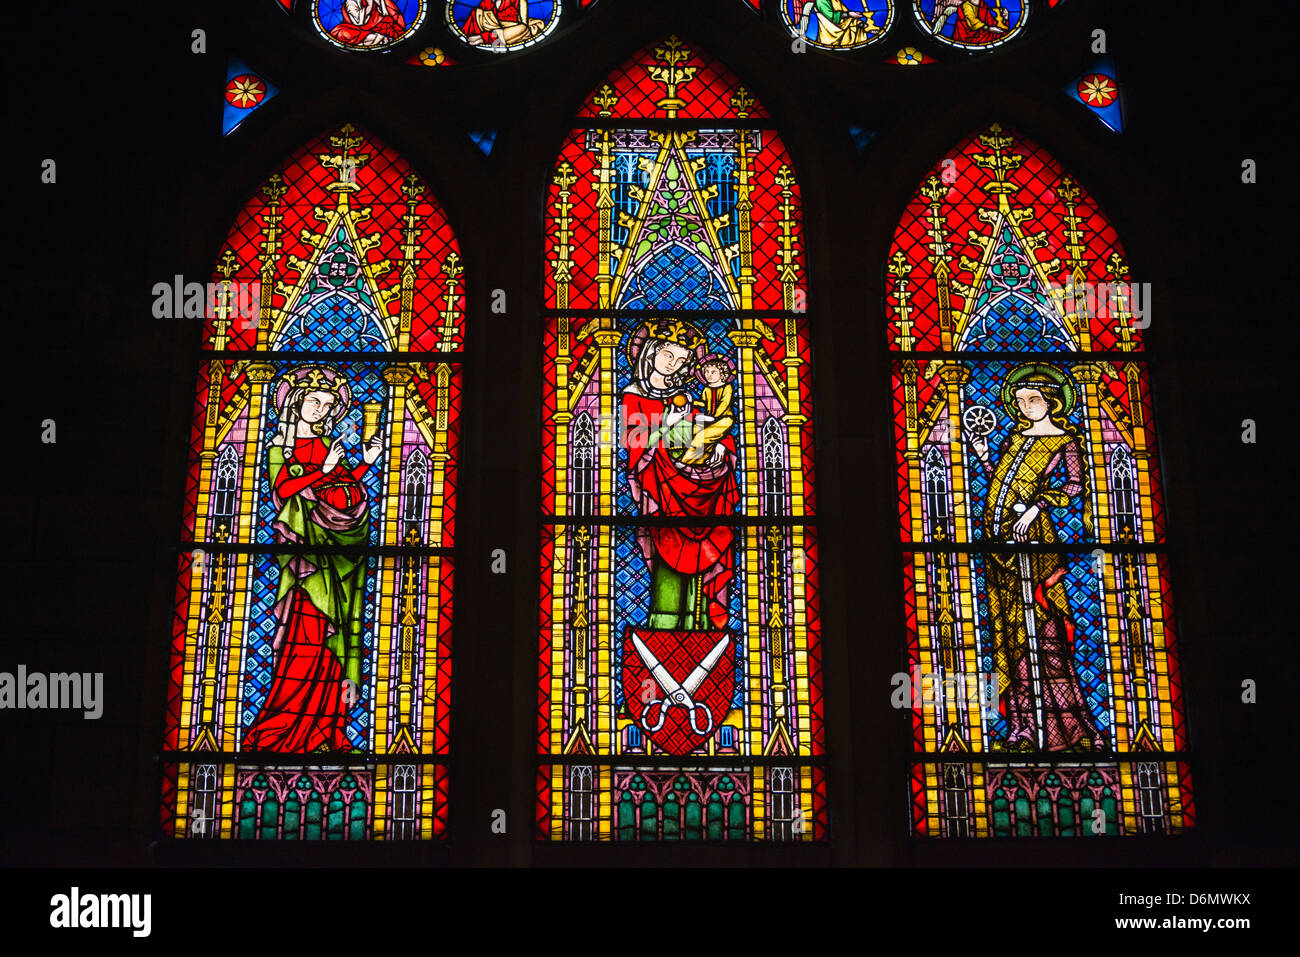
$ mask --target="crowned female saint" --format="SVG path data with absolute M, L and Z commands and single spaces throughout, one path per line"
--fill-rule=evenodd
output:
M 706 354 L 704 335 L 689 322 L 661 319 L 644 323 L 629 339 L 628 350 L 633 379 L 621 394 L 621 412 L 628 451 L 628 485 L 641 513 L 646 516 L 714 518 L 733 514 L 739 500 L 734 436 L 720 436 L 702 462 L 682 461 L 693 441 L 692 400 L 685 386 Z M 697 528 L 668 526 L 641 527 L 636 534 L 652 575 L 649 624 L 652 629 L 700 631 L 725 628 L 729 619 L 727 588 L 733 573 L 733 532 L 729 526 L 712 524 Z
M 242 739 L 246 749 L 297 753 L 352 750 L 345 733 L 346 712 L 361 699 L 362 628 L 366 557 L 334 553 L 334 548 L 367 544 L 370 530 L 369 504 L 361 479 L 382 453 L 382 438 L 377 434 L 364 444 L 359 465 L 348 464 L 342 439 L 331 435 L 351 404 L 353 394 L 346 378 L 329 366 L 305 365 L 287 373 L 279 383 L 274 397 L 280 425 L 267 453 L 276 542 L 309 547 L 302 552 L 276 554 L 280 572 L 273 614 L 275 620 L 273 673 L 265 702 Z
M 1091 750 L 1100 740 L 1073 661 L 1074 623 L 1065 581 L 1067 569 L 1059 554 L 1039 552 L 988 553 L 984 570 L 995 669 L 999 676 L 999 701 L 1003 703 L 1008 726 L 1006 739 L 995 747 L 1027 752 L 1041 746 L 1050 751 Z M 1055 544 L 1060 541 L 1049 510 L 1068 506 L 1075 497 L 1081 499 L 1085 532 L 1092 532 L 1091 511 L 1081 439 L 1065 421 L 1077 398 L 1074 386 L 1064 372 L 1048 364 L 1030 363 L 1015 368 L 1004 381 L 1000 399 L 1017 424 L 993 462 L 983 435 L 970 440 L 978 461 L 991 475 L 982 521 L 989 542 Z M 1036 713 L 1036 697 L 1042 706 L 1041 743 Z

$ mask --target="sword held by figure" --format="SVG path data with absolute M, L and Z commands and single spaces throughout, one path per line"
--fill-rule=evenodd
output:
M 1037 633 L 1037 621 L 1030 556 L 1027 552 L 1019 551 L 1016 555 L 1020 587 L 1020 594 L 1026 628 L 1028 665 L 1035 712 L 1035 735 L 1038 748 L 1043 749 L 1043 728 Z M 987 437 L 995 430 L 997 415 L 986 406 L 976 404 L 967 408 L 962 415 L 963 432 L 982 460 L 987 461 Z M 1026 511 L 1024 503 L 1015 503 L 1012 507 L 1017 514 Z M 1017 542 L 1012 535 L 1007 544 L 1035 544 L 1035 542 Z M 1009 670 L 1015 667 L 1013 663 L 1008 662 Z
M 1042 699 L 1040 692 L 1039 660 L 1037 646 L 1037 621 L 1029 554 L 1023 551 L 1016 554 L 1020 578 L 1021 594 L 1026 629 L 1031 691 L 1035 705 L 1035 733 L 1038 747 L 1041 751 L 1044 745 L 1043 734 Z M 1017 502 L 1012 508 L 1019 513 L 1025 511 L 1026 506 Z M 1015 539 L 1010 539 L 1009 543 L 1016 544 Z

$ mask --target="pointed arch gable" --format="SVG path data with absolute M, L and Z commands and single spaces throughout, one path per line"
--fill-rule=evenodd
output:
M 721 62 L 711 57 L 702 57 L 691 45 L 674 35 L 644 47 L 609 74 L 605 81 L 587 97 L 577 115 L 581 119 L 731 119 L 737 115 L 731 101 L 744 87 L 738 77 Z M 756 101 L 747 110 L 748 116 L 757 119 L 770 117 L 765 107 Z
M 442 207 L 407 161 L 373 134 L 352 123 L 344 123 L 311 139 L 270 174 L 236 217 L 217 258 L 211 281 L 253 285 L 270 276 L 266 301 L 259 300 L 259 318 L 270 322 L 265 338 L 258 339 L 259 324 L 232 320 L 219 338 L 215 313 L 205 322 L 204 343 L 207 348 L 235 350 L 270 347 L 282 327 L 320 294 L 334 291 L 365 307 L 385 332 L 385 351 L 450 352 L 463 348 L 464 287 L 459 245 Z M 345 283 L 330 282 L 320 271 L 328 253 L 341 252 L 348 259 Z M 408 252 L 402 248 L 409 230 L 414 229 L 414 247 Z M 352 176 L 351 189 L 339 189 L 341 174 Z M 403 289 L 410 289 L 411 302 L 403 300 Z
M 1077 351 L 1125 349 L 1112 317 L 1095 313 L 1081 329 L 1073 325 L 1088 294 L 1105 296 L 1115 284 L 1131 282 L 1127 258 L 1113 225 L 1087 190 L 1043 147 L 995 122 L 965 137 L 930 169 L 908 203 L 895 233 L 888 264 L 890 277 L 905 269 L 904 301 L 889 303 L 895 309 L 902 305 L 907 317 L 890 332 L 891 349 L 924 351 L 950 349 L 969 323 L 984 310 L 997 254 L 1010 251 L 1021 258 L 1030 270 L 1025 283 L 1039 309 L 1051 296 L 1060 322 L 1070 331 Z M 1129 324 L 1123 331 L 1131 349 L 1142 348 L 1142 329 Z M 1070 288 L 1077 287 L 1080 295 L 1066 297 Z M 943 323 L 949 323 L 949 338 L 945 338 Z

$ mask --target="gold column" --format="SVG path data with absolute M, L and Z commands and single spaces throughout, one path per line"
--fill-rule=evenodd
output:
M 1131 751 L 1134 730 L 1136 726 L 1135 715 L 1123 677 L 1126 673 L 1125 658 L 1120 640 L 1108 641 L 1108 652 L 1111 693 L 1115 711 L 1114 746 L 1116 751 Z M 1107 635 L 1119 636 L 1121 629 L 1120 622 L 1122 610 L 1119 605 L 1121 590 L 1117 584 L 1106 587 L 1107 580 L 1115 582 L 1122 581 L 1119 571 L 1119 555 L 1113 552 L 1104 554 L 1102 573 L 1102 592 Z
M 567 630 L 567 618 L 565 608 L 566 589 L 565 584 L 568 542 L 568 527 L 563 525 L 554 525 L 553 531 L 551 570 L 551 686 L 548 700 L 549 716 L 549 739 L 547 743 L 547 754 L 560 754 L 564 750 L 563 732 L 568 679 L 565 661 L 565 642 Z M 557 764 L 550 767 L 553 822 L 561 837 L 565 802 L 564 788 L 567 782 L 566 767 Z
M 776 754 L 778 744 L 785 752 L 790 744 L 789 734 L 788 691 L 785 655 L 786 650 L 785 631 L 784 571 L 781 553 L 785 546 L 785 537 L 781 528 L 774 526 L 767 530 L 766 541 L 769 564 L 768 578 L 769 584 L 768 597 L 769 611 L 766 623 L 771 674 L 770 697 L 773 729 L 764 749 L 765 754 Z
M 784 322 L 784 363 L 785 371 L 787 445 L 789 456 L 790 515 L 798 517 L 806 515 L 802 441 L 802 428 L 807 421 L 799 385 L 799 376 L 803 360 L 799 353 L 798 322 L 794 314 L 800 267 L 797 261 L 798 225 L 793 204 L 793 188 L 796 181 L 791 169 L 783 163 L 774 178 L 780 190 L 777 272 L 783 284 L 783 305 L 787 313 Z M 791 582 L 791 602 L 794 627 L 792 637 L 795 663 L 807 660 L 806 604 L 807 574 L 804 565 L 805 533 L 802 525 L 790 528 Z M 797 667 L 794 674 L 794 724 L 799 753 L 811 753 L 808 679 L 806 671 Z M 777 689 L 774 683 L 773 700 L 775 711 Z
M 745 310 L 753 308 L 753 288 L 755 280 L 752 262 L 752 215 L 753 203 L 751 196 L 753 189 L 749 150 L 749 131 L 742 129 L 736 129 L 737 199 L 735 208 L 737 212 L 740 262 L 738 282 L 740 293 L 740 309 Z M 731 98 L 731 105 L 740 119 L 748 118 L 754 104 L 754 98 L 741 86 Z
M 973 830 L 976 837 L 990 837 L 990 829 L 987 802 L 987 784 L 985 774 L 985 764 L 972 763 L 969 767 L 969 776 L 968 785 L 973 796 L 972 809 L 972 815 L 974 819 L 974 826 Z M 984 748 L 981 742 L 980 749 Z
M 394 345 L 396 351 L 404 352 L 409 349 L 410 331 L 414 309 L 414 287 L 420 260 L 417 255 L 420 251 L 419 237 L 423 233 L 417 208 L 425 187 L 414 173 L 408 173 L 401 189 L 406 198 L 406 208 L 403 218 L 402 266 L 400 272 L 400 300 L 397 335 Z M 451 348 L 450 336 L 454 333 L 455 305 L 455 278 L 448 272 L 449 286 L 446 312 L 441 313 L 444 320 L 443 341 L 439 346 L 440 351 Z M 444 274 L 450 261 L 455 277 L 459 276 L 458 257 L 453 251 L 444 264 Z
M 381 611 L 382 626 L 377 629 L 377 661 L 384 663 L 380 671 L 386 671 L 394 651 L 394 633 L 397 633 L 398 677 L 395 689 L 391 686 L 390 675 L 375 674 L 375 749 L 378 753 L 416 750 L 414 708 L 416 694 L 415 655 L 419 597 L 424 570 L 418 571 L 406 558 L 397 558 L 392 565 L 395 581 L 380 588 L 385 607 Z M 405 434 L 407 389 L 416 372 L 409 364 L 389 364 L 380 372 L 390 392 L 390 418 L 384 541 L 386 545 L 398 544 L 399 508 Z M 443 439 L 441 409 L 436 409 L 439 419 L 432 458 L 434 472 L 430 485 L 430 544 L 440 544 L 441 509 L 433 498 L 442 494 L 446 452 L 436 446 Z M 413 531 L 400 543 L 411 547 L 420 544 L 419 536 Z M 388 567 L 388 560 L 381 560 L 379 574 L 383 576 Z M 437 610 L 430 605 L 426 614 L 436 621 Z M 395 715 L 390 697 L 394 691 L 396 699 Z M 398 605 L 395 615 L 392 604 L 396 594 Z
M 936 308 L 940 324 L 941 349 L 948 351 L 953 350 L 953 334 L 951 308 L 951 270 L 948 260 L 951 245 L 947 240 L 947 226 L 941 209 L 950 188 L 938 176 L 930 175 L 920 189 L 919 194 L 927 200 L 927 235 L 930 239 L 930 250 L 926 257 L 932 268 L 937 294 Z
M 597 527 L 597 538 L 595 578 L 596 626 L 591 651 L 593 656 L 594 694 L 592 712 L 595 749 L 600 754 L 612 753 L 615 727 L 611 686 L 611 624 L 613 620 L 612 571 L 613 557 L 613 527 L 606 525 Z M 601 319 L 601 326 L 593 334 L 595 345 L 600 351 L 600 410 L 602 422 L 613 422 L 617 384 L 615 380 L 616 352 L 622 337 L 611 320 Z M 613 443 L 599 443 L 599 475 L 598 514 L 605 516 L 614 515 L 615 473 L 617 465 Z M 602 807 L 602 821 L 609 808 Z
M 751 585 L 746 588 L 746 633 L 749 637 L 749 646 L 746 650 L 750 685 L 748 725 L 750 754 L 765 754 L 767 744 L 762 737 L 762 703 L 766 699 L 762 687 L 762 649 L 760 637 L 763 625 L 756 585 L 760 580 L 761 569 L 759 565 L 763 544 L 759 528 L 751 526 L 743 530 L 745 581 Z M 728 333 L 738 350 L 741 387 L 739 409 L 743 419 L 745 460 L 743 513 L 747 515 L 757 515 L 759 510 L 758 471 L 749 460 L 759 448 L 756 422 L 751 410 L 756 387 L 754 349 L 758 347 L 760 334 L 754 327 L 760 320 L 742 316 L 739 320 L 742 329 Z
M 1114 542 L 1111 519 L 1111 498 L 1109 494 L 1109 464 L 1106 459 L 1101 417 L 1104 413 L 1101 407 L 1099 392 L 1099 385 L 1103 375 L 1109 370 L 1100 362 L 1077 363 L 1073 371 L 1082 388 L 1088 427 L 1087 434 L 1087 449 L 1091 482 L 1095 505 L 1095 522 L 1094 535 L 1098 542 Z
M 593 659 L 594 690 L 590 712 L 593 748 L 598 754 L 612 754 L 616 722 L 612 713 L 610 631 L 613 610 L 612 591 L 613 528 L 600 525 L 596 530 L 596 552 L 594 597 L 596 626 L 589 651 Z M 598 135 L 598 161 L 596 186 L 598 219 L 598 302 L 601 308 L 610 308 L 612 300 L 612 277 L 610 263 L 612 248 L 613 190 L 610 131 L 602 129 Z M 593 334 L 594 346 L 600 350 L 600 425 L 613 423 L 616 384 L 614 380 L 615 354 L 621 335 L 612 319 L 598 319 Z M 603 516 L 613 514 L 615 456 L 611 442 L 599 442 L 599 481 L 597 513 Z M 597 767 L 600 783 L 593 796 L 596 803 L 596 831 L 599 839 L 609 839 L 612 829 L 609 767 Z M 607 83 L 593 99 L 602 117 L 610 117 L 619 98 Z M 563 589 L 563 563 L 566 546 L 564 529 L 556 529 L 557 583 Z M 556 606 L 560 633 L 564 628 L 563 601 Z M 565 783 L 564 769 L 557 769 L 552 782 Z M 562 817 L 564 811 L 562 798 L 556 811 Z M 557 657 L 563 667 L 563 648 Z M 562 727 L 555 714 L 555 729 Z
M 553 418 L 555 442 L 554 489 L 553 513 L 557 515 L 567 515 L 568 426 L 571 420 L 569 388 L 569 367 L 572 363 L 572 339 L 569 316 L 562 314 L 558 317 L 555 369 L 556 400 Z M 558 223 L 555 254 L 552 264 L 556 291 L 556 305 L 559 310 L 568 310 L 572 270 L 572 258 L 571 189 L 577 179 L 571 164 L 565 160 L 558 168 L 553 180 L 560 189 L 555 206 Z M 610 438 L 602 433 L 609 424 L 607 420 L 598 424 L 598 438 Z
M 441 652 L 440 637 L 441 612 L 445 597 L 442 590 L 443 557 L 431 555 L 427 560 L 421 559 L 412 560 L 426 578 L 427 597 L 426 604 L 427 612 L 424 619 L 425 636 L 424 649 L 425 671 L 420 683 L 424 690 L 419 699 L 422 703 L 420 729 L 429 747 L 433 747 L 436 722 L 436 710 L 434 698 L 442 690 L 438 682 L 438 657 Z
M 443 260 L 441 271 L 446 278 L 446 285 L 444 293 L 444 307 L 439 313 L 442 323 L 440 330 L 439 351 L 452 351 L 455 347 L 455 336 L 459 328 L 460 312 L 458 308 L 458 286 L 463 275 L 463 267 L 458 254 L 452 251 Z
M 553 526 L 551 581 L 551 678 L 548 753 L 558 753 L 564 749 L 563 728 L 567 681 L 565 658 L 568 623 L 565 607 L 568 536 L 566 526 Z M 569 316 L 563 314 L 558 317 L 555 368 L 556 396 L 553 420 L 555 451 L 552 512 L 560 516 L 567 514 L 568 427 L 571 420 L 568 374 L 572 359 L 572 339 Z M 578 181 L 571 164 L 566 161 L 559 165 L 553 178 L 559 190 L 555 207 L 557 218 L 555 257 L 552 261 L 557 309 L 568 310 L 572 274 L 572 187 Z M 563 838 L 568 773 L 565 765 L 553 765 L 549 768 L 553 838 Z M 595 188 L 598 194 L 608 194 L 608 152 L 601 163 L 602 172 Z M 606 116 L 617 99 L 607 85 L 598 95 L 604 105 L 603 112 Z M 603 266 L 608 274 L 608 258 Z
M 371 835 L 373 840 L 387 840 L 387 830 L 390 800 L 391 779 L 393 766 L 381 764 L 376 766 L 373 780 L 374 794 L 374 801 L 372 809 L 372 816 Z
M 276 367 L 269 362 L 249 362 L 244 371 L 253 385 L 249 393 L 248 434 L 245 443 L 239 502 L 240 516 L 250 523 L 255 515 L 256 481 L 259 465 L 260 433 L 264 422 L 263 406 L 272 385 L 278 378 Z M 241 674 L 243 633 L 247 625 L 247 603 L 255 559 L 251 557 L 235 564 L 236 580 L 233 591 L 238 600 L 233 610 L 227 668 L 227 689 L 223 706 L 222 725 L 238 728 L 239 724 L 235 710 L 239 697 L 239 686 Z M 241 541 L 253 542 L 251 526 Z
M 609 129 L 600 129 L 598 133 L 598 160 L 593 188 L 597 195 L 596 204 L 598 215 L 598 250 L 597 273 L 598 303 L 601 308 L 609 308 L 611 298 L 611 279 L 610 260 L 612 252 L 612 212 L 614 204 L 611 159 L 611 135 Z M 609 117 L 619 98 L 607 83 L 592 99 L 599 108 L 600 117 Z
M 226 622 L 225 605 L 228 593 L 229 571 L 233 558 L 230 554 L 217 553 L 210 556 L 211 567 L 210 586 L 208 590 L 208 612 L 205 622 L 199 626 L 204 632 L 202 655 L 203 678 L 201 682 L 202 696 L 198 734 L 192 744 L 192 750 L 219 750 L 216 708 L 218 669 L 221 646 L 221 633 Z M 224 543 L 229 539 L 228 528 L 223 522 L 217 529 L 214 538 L 217 543 Z
M 918 418 L 918 362 L 913 359 L 904 359 L 899 364 L 899 374 L 903 383 L 905 420 L 905 441 L 904 458 L 907 471 L 907 485 L 911 526 L 910 540 L 917 543 L 925 540 L 923 511 L 920 505 L 921 484 L 920 455 L 921 440 Z M 900 249 L 894 253 L 886 270 L 895 278 L 895 296 L 898 330 L 897 343 L 899 351 L 907 353 L 914 349 L 911 314 L 913 310 L 910 300 L 913 294 L 908 287 L 908 276 L 913 269 Z
M 212 471 L 217 457 L 216 445 L 225 367 L 221 361 L 213 360 L 208 363 L 208 389 L 205 412 L 202 448 L 199 453 L 199 475 L 197 479 L 193 537 L 196 543 L 206 542 L 209 537 L 208 521 L 211 504 Z M 229 325 L 232 277 L 240 267 L 233 252 L 228 248 L 220 256 L 217 270 L 223 277 L 218 290 L 212 349 L 224 349 Z M 199 649 L 198 634 L 189 633 L 189 622 L 198 622 L 203 605 L 205 562 L 208 558 L 215 561 L 218 556 L 205 556 L 191 579 L 183 655 L 186 662 L 194 661 Z M 194 730 L 192 700 L 194 673 L 187 664 L 183 669 L 181 709 L 177 742 L 178 747 L 187 747 Z M 200 707 L 203 723 L 211 722 L 212 697 L 205 663 L 204 699 Z M 211 625 L 198 624 L 197 628 L 205 631 L 210 643 L 213 633 Z M 205 657 L 210 659 L 217 653 L 210 644 L 205 643 Z M 231 530 L 227 529 L 219 540 L 228 542 Z M 215 747 L 215 741 L 206 741 L 205 746 Z
M 1060 178 L 1056 186 L 1056 193 L 1066 208 L 1064 223 L 1065 249 L 1071 277 L 1063 305 L 1063 311 L 1077 338 L 1079 350 L 1085 352 L 1091 351 L 1091 316 L 1087 310 L 1086 262 L 1084 255 L 1086 248 L 1083 238 L 1082 220 L 1077 213 L 1077 203 L 1082 191 L 1069 176 Z M 1080 310 L 1081 302 L 1085 308 Z

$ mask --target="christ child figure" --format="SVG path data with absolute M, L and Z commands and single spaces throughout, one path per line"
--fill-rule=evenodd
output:
M 695 401 L 694 406 L 700 410 L 694 417 L 696 428 L 689 447 L 681 456 L 681 461 L 685 464 L 697 465 L 707 463 L 715 456 L 717 444 L 731 429 L 734 423 L 732 412 L 733 392 L 732 382 L 736 373 L 735 366 L 729 358 L 718 354 L 710 354 L 700 363 L 696 374 L 705 387 L 701 398 Z

